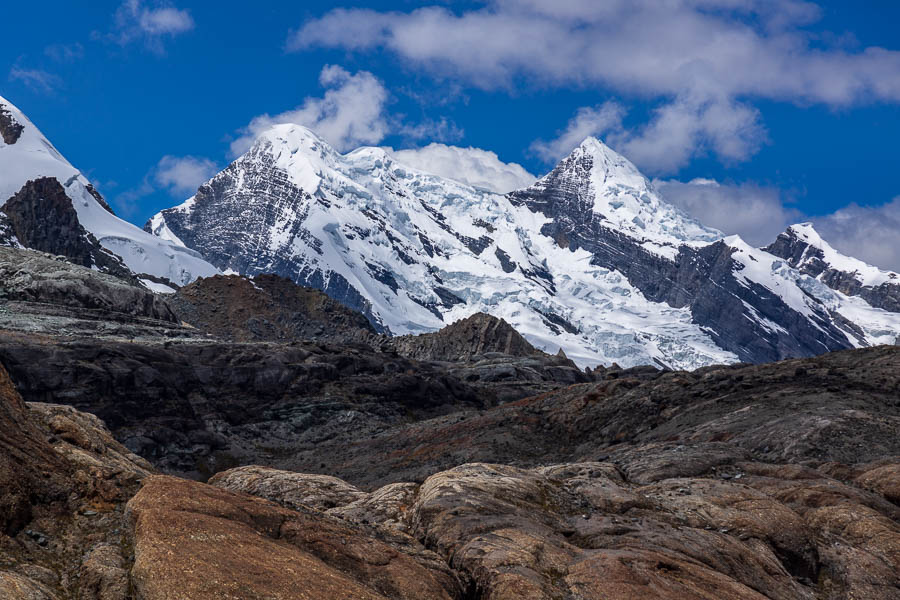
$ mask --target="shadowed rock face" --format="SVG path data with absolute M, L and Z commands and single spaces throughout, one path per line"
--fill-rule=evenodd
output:
M 180 289 L 169 301 L 181 320 L 225 340 L 242 342 L 317 339 L 325 341 L 364 341 L 377 333 L 363 315 L 347 308 L 318 290 L 298 286 L 289 280 L 275 275 L 259 275 L 251 279 L 239 276 L 218 276 L 202 278 Z
M 118 256 L 103 248 L 93 235 L 87 232 L 79 222 L 76 210 L 61 183 L 54 178 L 41 178 L 29 182 L 0 208 L 5 213 L 10 231 L 22 245 L 43 252 L 64 256 L 76 263 L 89 268 L 94 268 L 134 282 L 134 277 Z
M 24 130 L 24 126 L 17 122 L 13 116 L 1 102 L 0 104 L 0 135 L 6 145 L 12 145 L 16 143 Z
M 852 347 L 845 334 L 824 315 L 814 324 L 756 282 L 746 286 L 735 277 L 737 266 L 732 256 L 734 249 L 721 241 L 700 247 L 679 246 L 677 256 L 671 260 L 648 251 L 633 238 L 603 225 L 602 219 L 593 212 L 593 197 L 585 173 L 591 172 L 593 157 L 586 153 L 577 157 L 569 156 L 539 183 L 530 188 L 513 192 L 508 195 L 512 202 L 544 215 L 551 220 L 540 230 L 572 250 L 583 249 L 591 253 L 593 264 L 620 271 L 650 301 L 663 302 L 673 307 L 690 309 L 694 322 L 704 327 L 719 346 L 734 353 L 743 361 L 757 363 L 806 356 Z M 756 315 L 781 325 L 778 330 L 767 329 Z
M 872 306 L 891 312 L 900 312 L 900 280 L 883 283 L 877 286 L 864 286 L 856 274 L 836 269 L 824 261 L 824 252 L 819 248 L 813 246 L 799 237 L 792 228 L 781 234 L 765 251 L 784 259 L 793 267 L 812 277 L 817 278 L 829 287 L 849 296 L 859 296 Z
M 413 336 L 402 336 L 391 339 L 390 345 L 402 355 L 419 360 L 466 361 L 475 356 L 494 352 L 517 357 L 544 356 L 544 353 L 536 349 L 505 321 L 483 313 L 479 313 L 446 326 L 438 332 Z
M 123 505 L 138 489 L 140 480 L 153 471 L 152 467 L 116 442 L 98 419 L 65 406 L 24 403 L 12 386 L 5 370 L 0 365 L 0 597 L 11 600 L 65 600 L 71 598 L 90 600 L 124 600 L 128 597 L 128 549 L 131 538 L 122 518 Z

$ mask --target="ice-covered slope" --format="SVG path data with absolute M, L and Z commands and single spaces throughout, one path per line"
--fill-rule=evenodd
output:
M 427 332 L 480 311 L 506 319 L 531 342 L 552 353 L 561 347 L 569 357 L 583 364 L 618 362 L 627 365 L 659 361 L 679 368 L 735 359 L 731 353 L 719 349 L 684 310 L 651 304 L 620 273 L 592 263 L 588 252 L 573 252 L 540 233 L 547 219 L 501 196 L 412 169 L 397 162 L 379 148 L 363 148 L 341 156 L 310 131 L 298 126 L 280 125 L 265 133 L 250 151 L 209 182 L 184 204 L 156 215 L 147 226 L 156 234 L 200 250 L 217 267 L 250 274 L 272 271 L 324 290 L 334 297 L 365 312 L 375 323 L 395 334 Z M 689 230 L 710 234 L 693 224 Z
M 873 306 L 895 312 L 900 311 L 900 277 L 897 273 L 883 270 L 841 253 L 835 249 L 822 238 L 810 223 L 803 223 L 789 227 L 765 250 L 784 259 L 793 267 L 823 283 L 827 286 L 847 296 L 858 296 Z
M 0 196 L 0 208 L 29 181 L 44 178 L 54 178 L 64 187 L 66 195 L 77 213 L 77 220 L 86 231 L 93 235 L 103 248 L 119 256 L 127 267 L 137 276 L 165 279 L 181 286 L 201 276 L 213 275 L 219 271 L 202 258 L 197 252 L 148 234 L 139 228 L 116 217 L 89 182 L 14 105 L 0 96 Z M 147 281 L 148 285 L 154 285 L 159 291 L 167 288 Z
M 320 290 L 367 315 L 374 324 L 394 334 L 427 332 L 479 311 L 504 318 L 536 346 L 553 353 L 560 348 L 582 365 L 617 362 L 623 366 L 655 362 L 679 368 L 739 360 L 758 361 L 813 354 L 887 339 L 888 332 L 900 333 L 900 316 L 883 311 L 866 315 L 867 323 L 881 322 L 883 335 L 861 335 L 848 307 L 855 301 L 839 293 L 828 298 L 808 292 L 817 281 L 773 256 L 699 224 L 665 202 L 631 163 L 591 137 L 530 188 L 501 196 L 404 166 L 378 148 L 362 148 L 341 156 L 308 129 L 282 124 L 262 134 L 251 150 L 203 186 L 186 203 L 155 215 L 144 228 L 160 237 L 197 250 L 217 268 L 248 274 L 274 272 Z

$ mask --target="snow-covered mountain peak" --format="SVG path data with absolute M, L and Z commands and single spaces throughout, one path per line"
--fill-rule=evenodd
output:
M 883 270 L 855 258 L 845 255 L 833 247 L 821 236 L 812 223 L 805 222 L 790 226 L 783 235 L 788 239 L 793 238 L 801 244 L 796 251 L 802 252 L 800 256 L 792 257 L 795 266 L 807 265 L 813 261 L 821 261 L 823 267 L 851 275 L 862 285 L 868 287 L 875 287 L 885 283 L 900 284 L 900 274 Z
M 217 273 L 217 269 L 202 259 L 197 252 L 173 245 L 147 233 L 116 216 L 85 176 L 66 159 L 31 121 L 12 103 L 0 96 L 0 123 L 7 135 L 1 135 L 0 148 L 0 208 L 30 181 L 46 178 L 56 179 L 63 188 L 77 214 L 78 223 L 99 242 L 104 249 L 117 255 L 134 274 L 149 276 L 153 279 L 164 278 L 178 285 L 185 285 L 199 276 L 207 276 Z M 147 279 L 148 285 L 159 290 L 166 288 Z M 14 143 L 6 143 L 5 138 L 15 137 Z M 16 136 L 8 136 L 14 129 Z
M 604 227 L 638 240 L 647 251 L 672 259 L 677 255 L 677 247 L 682 244 L 700 245 L 721 239 L 721 232 L 704 226 L 661 198 L 648 180 L 633 163 L 596 138 L 588 137 L 551 171 L 529 188 L 511 193 L 513 200 L 528 198 L 532 206 L 543 204 L 540 210 L 545 214 L 593 212 L 592 219 Z M 536 197 L 543 198 L 536 203 Z
M 649 182 L 632 162 L 595 137 L 588 137 L 574 150 L 570 156 L 577 156 L 581 155 L 590 157 L 592 161 L 591 177 L 599 183 L 601 187 L 605 185 L 621 185 L 636 188 L 644 188 L 649 187 Z

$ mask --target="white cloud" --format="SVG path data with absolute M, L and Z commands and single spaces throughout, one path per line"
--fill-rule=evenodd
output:
M 156 184 L 168 190 L 173 196 L 182 197 L 192 195 L 204 183 L 214 176 L 218 170 L 217 164 L 206 158 L 190 156 L 178 157 L 167 155 L 160 160 L 157 166 L 153 177 Z
M 841 252 L 882 268 L 900 271 L 900 196 L 886 204 L 875 206 L 861 206 L 854 203 L 828 215 L 811 217 L 792 207 L 781 190 L 752 183 L 724 184 L 708 179 L 696 179 L 689 182 L 670 180 L 654 180 L 654 185 L 663 198 L 703 223 L 716 228 L 727 234 L 738 234 L 750 244 L 759 247 L 767 246 L 791 224 L 810 220 L 824 239 Z
M 249 125 L 240 131 L 240 136 L 230 144 L 231 156 L 237 156 L 248 150 L 258 135 L 273 125 L 291 123 L 304 126 L 312 130 L 341 152 L 357 148 L 361 145 L 375 145 L 389 135 L 395 134 L 409 140 L 425 139 L 451 141 L 460 139 L 464 133 L 455 124 L 445 118 L 436 121 L 427 119 L 417 123 L 406 122 L 402 116 L 389 116 L 387 112 L 390 94 L 381 81 L 370 72 L 362 71 L 352 74 L 338 65 L 326 65 L 320 73 L 319 82 L 326 91 L 322 97 L 307 97 L 300 106 L 276 115 L 263 114 L 252 119 Z
M 499 193 L 505 193 L 531 185 L 537 178 L 518 164 L 502 162 L 496 153 L 472 147 L 465 148 L 436 143 L 432 143 L 422 148 L 398 150 L 387 149 L 398 161 L 417 169 Z
M 620 105 L 614 102 L 609 102 L 595 107 L 584 107 L 579 109 L 576 114 L 568 123 L 565 129 L 552 141 L 535 141 L 530 148 L 542 159 L 546 162 L 556 162 L 567 155 L 587 137 L 607 137 L 606 133 L 615 132 L 621 132 L 625 109 Z
M 169 2 L 162 0 L 152 0 L 148 3 L 143 0 L 125 0 L 119 7 L 114 16 L 114 30 L 105 37 L 123 46 L 135 41 L 142 41 L 151 51 L 159 53 L 164 52 L 163 38 L 176 36 L 194 29 L 195 23 L 189 11 L 176 8 Z
M 13 66 L 11 69 L 8 77 L 9 81 L 20 81 L 33 91 L 48 94 L 53 93 L 63 86 L 63 81 L 59 76 L 39 69 L 30 69 Z
M 663 198 L 704 224 L 718 229 L 727 235 L 737 234 L 750 244 L 759 247 L 768 245 L 790 225 L 804 220 L 801 212 L 787 205 L 781 191 L 776 188 L 762 186 L 752 183 L 724 184 L 708 179 L 695 179 L 689 182 L 682 182 L 674 180 L 654 180 L 654 186 Z
M 857 204 L 851 204 L 829 215 L 810 218 L 823 238 L 840 251 L 885 269 L 900 271 L 900 196 L 890 202 L 879 206 L 861 206 Z
M 554 140 L 533 142 L 531 149 L 546 162 L 554 162 L 565 156 L 585 138 L 591 136 L 603 138 L 606 143 L 627 157 L 645 172 L 654 175 L 675 173 L 697 155 L 713 152 L 723 161 L 738 161 L 750 157 L 765 140 L 766 135 L 754 108 L 724 99 L 695 101 L 685 98 L 664 105 L 657 110 L 650 121 L 637 129 L 627 129 L 622 125 L 626 110 L 620 104 L 611 101 L 599 106 L 581 108 Z
M 489 0 L 486 7 L 459 12 L 435 5 L 406 12 L 379 12 L 366 9 L 335 9 L 291 32 L 286 46 L 294 52 L 312 47 L 342 48 L 353 51 L 385 49 L 401 57 L 408 64 L 485 89 L 510 88 L 524 78 L 543 86 L 595 87 L 661 103 L 649 122 L 629 131 L 618 130 L 619 140 L 608 140 L 638 164 L 660 175 L 676 171 L 698 153 L 712 153 L 725 162 L 745 160 L 767 139 L 757 111 L 749 102 L 759 99 L 840 107 L 873 102 L 900 103 L 900 52 L 877 47 L 854 50 L 824 43 L 828 36 L 814 36 L 804 28 L 818 19 L 822 12 L 815 3 L 792 0 L 670 0 L 555 0 Z M 583 109 L 558 140 L 538 143 L 534 149 L 542 155 L 563 155 L 594 117 L 602 119 L 597 107 Z
M 900 101 L 900 53 L 875 47 L 856 52 L 814 47 L 808 34 L 799 27 L 813 22 L 820 12 L 813 3 L 786 0 L 776 3 L 767 0 L 617 0 L 599 3 L 593 0 L 559 0 L 552 3 L 535 0 L 493 0 L 486 8 L 458 13 L 439 7 L 421 8 L 408 13 L 337 9 L 308 22 L 288 37 L 288 50 L 299 50 L 313 46 L 338 47 L 356 50 L 383 47 L 415 63 L 442 73 L 451 72 L 487 89 L 505 86 L 520 74 L 554 84 L 600 83 L 624 91 L 660 96 L 675 96 L 690 91 L 693 95 L 735 97 L 750 95 L 781 100 L 822 102 L 833 106 L 865 101 Z
M 241 136 L 231 144 L 231 151 L 234 156 L 244 153 L 260 133 L 276 124 L 293 123 L 305 126 L 314 131 L 340 151 L 349 150 L 363 144 L 377 144 L 389 133 L 390 126 L 384 111 L 389 95 L 382 83 L 371 73 L 364 71 L 351 74 L 339 66 L 327 65 L 321 71 L 319 82 L 327 90 L 322 98 L 307 97 L 299 107 L 273 116 L 266 114 L 254 118 L 242 132 Z

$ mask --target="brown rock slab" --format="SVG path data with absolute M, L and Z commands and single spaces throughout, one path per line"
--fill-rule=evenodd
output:
M 431 571 L 391 546 L 316 511 L 302 512 L 290 511 L 268 501 L 203 484 L 155 475 L 147 480 L 141 491 L 129 502 L 128 510 L 135 527 L 135 563 L 131 578 L 140 599 L 149 600 L 183 597 L 199 600 L 225 597 L 281 599 L 396 599 L 456 598 L 455 582 L 444 573 Z

